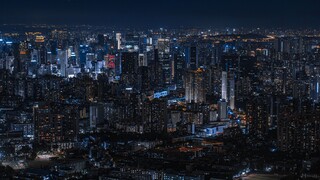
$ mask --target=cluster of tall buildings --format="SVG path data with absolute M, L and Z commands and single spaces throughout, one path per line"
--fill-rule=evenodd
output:
M 4 32 L 0 34 L 0 136 L 10 142 L 8 137 L 20 135 L 19 144 L 31 144 L 49 145 L 60 151 L 81 146 L 85 138 L 92 139 L 92 134 L 104 132 L 138 136 L 157 136 L 167 138 L 188 140 L 194 138 L 215 138 L 227 134 L 236 139 L 243 136 L 254 142 L 258 141 L 271 144 L 279 151 L 309 155 L 320 151 L 319 123 L 320 41 L 317 30 L 312 33 L 301 31 L 248 30 L 240 29 L 234 33 L 227 33 L 223 30 L 184 29 L 122 30 L 80 28 L 48 27 L 43 32 L 32 31 Z M 255 146 L 260 143 L 253 143 L 248 146 Z

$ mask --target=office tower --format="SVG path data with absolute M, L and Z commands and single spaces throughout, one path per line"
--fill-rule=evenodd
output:
M 186 102 L 189 103 L 193 102 L 198 103 L 204 103 L 205 101 L 206 91 L 205 93 L 204 76 L 204 71 L 203 69 L 199 69 L 194 71 L 191 70 L 187 71 L 185 78 L 185 92 Z
M 67 51 L 63 50 L 58 49 L 60 50 L 58 50 L 58 54 L 57 58 L 60 65 L 60 73 L 62 77 L 66 77 L 67 73 L 66 75 L 67 63 L 68 58 L 67 55 Z
M 222 100 L 218 102 L 218 110 L 219 108 L 218 114 L 218 118 L 221 120 L 227 119 L 227 103 L 223 98 Z
M 170 40 L 168 39 L 158 39 L 158 45 L 159 61 L 162 67 L 162 73 L 164 81 L 165 84 L 167 85 L 171 84 L 172 80 L 172 64 L 170 56 Z
M 207 94 L 207 95 L 212 96 L 214 93 L 215 95 L 215 92 L 214 87 L 215 89 L 214 82 L 214 73 L 213 66 L 208 66 L 210 67 L 206 68 L 205 79 L 205 87 Z M 219 91 L 220 93 L 220 88 Z
M 117 49 L 120 50 L 121 48 L 121 33 L 116 33 Z
M 47 64 L 47 50 L 45 46 L 41 46 L 39 50 L 39 54 L 40 64 Z
M 14 64 L 14 72 L 17 73 L 21 72 L 22 68 L 22 64 L 20 56 L 20 44 L 16 43 L 12 44 L 13 51 L 14 61 L 13 66 Z
M 126 87 L 131 87 L 135 84 L 137 80 L 136 77 L 138 65 L 138 53 L 136 52 L 124 52 L 122 53 L 121 54 L 121 65 L 122 71 L 121 78 L 123 83 L 126 84 Z
M 86 63 L 86 56 L 89 51 L 89 49 L 88 45 L 80 45 L 79 51 L 80 67 L 83 68 L 85 67 Z
M 154 56 L 152 78 L 153 82 L 153 86 L 155 86 L 162 87 L 163 85 L 163 81 L 164 81 L 162 77 L 162 64 L 160 63 L 158 49 L 154 49 Z
M 140 91 L 143 92 L 144 92 L 150 89 L 150 81 L 149 68 L 146 66 L 142 66 L 138 68 L 138 86 Z
M 174 56 L 174 82 L 178 88 L 182 88 L 183 86 L 183 77 L 185 73 L 185 63 L 184 58 L 181 53 L 175 53 Z
M 138 53 L 136 52 L 122 52 L 121 55 L 121 59 L 122 59 L 121 63 L 122 69 L 122 74 L 133 74 L 137 72 L 138 62 Z
M 222 52 L 222 48 L 220 43 L 215 43 L 213 47 L 212 57 L 212 61 L 211 64 L 213 65 L 220 64 L 221 60 Z
M 190 69 L 194 70 L 198 68 L 198 52 L 197 47 L 193 46 L 191 46 L 190 48 L 189 57 L 190 55 L 189 60 L 189 66 L 188 64 L 189 69 Z
M 163 61 L 162 66 L 162 70 L 163 74 L 164 82 L 166 85 L 170 85 L 172 82 L 172 62 L 169 58 L 169 56 L 167 56 L 167 58 Z
M 229 95 L 229 105 L 232 110 L 235 108 L 235 82 L 234 77 L 231 77 L 230 81 L 229 79 L 230 84 Z
M 225 71 L 222 72 L 221 87 L 222 88 L 221 95 L 221 99 L 227 101 L 228 101 L 227 96 L 227 85 L 228 87 L 227 81 L 228 77 L 227 79 L 227 72 Z

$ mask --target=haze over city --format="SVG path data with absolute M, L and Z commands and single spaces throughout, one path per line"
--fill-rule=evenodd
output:
M 104 25 L 109 26 L 114 25 L 124 27 L 176 27 L 183 26 L 202 27 L 206 26 L 215 27 L 253 27 L 287 27 L 302 28 L 319 27 L 318 18 L 320 14 L 318 9 L 320 2 L 316 0 L 295 1 L 289 0 L 270 0 L 266 1 L 248 0 L 243 1 L 239 0 L 207 0 L 191 1 L 177 0 L 173 1 L 167 0 L 156 1 L 138 0 L 134 1 L 128 0 L 113 0 L 109 1 L 99 0 L 50 0 L 46 1 L 38 0 L 30 0 L 26 1 L 14 0 L 5 0 L 1 13 L 0 22 L 9 24 L 16 23 L 58 24 L 75 24 Z

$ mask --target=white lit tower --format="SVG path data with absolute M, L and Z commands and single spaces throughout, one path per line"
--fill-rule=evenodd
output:
M 117 47 L 118 50 L 120 50 L 121 46 L 121 33 L 116 33 Z
M 229 82 L 230 87 L 229 92 L 229 105 L 232 110 L 235 108 L 235 85 L 234 74 L 231 74 L 231 76 Z
M 227 81 L 228 78 L 227 77 L 227 72 L 225 71 L 223 71 L 222 74 L 222 87 L 221 85 L 222 90 L 221 95 L 221 99 L 226 101 L 228 100 L 227 97 L 227 84 L 228 86 Z

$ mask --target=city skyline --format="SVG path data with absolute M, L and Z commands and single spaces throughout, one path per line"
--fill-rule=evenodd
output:
M 0 22 L 0 179 L 41 179 L 45 180 L 66 179 L 147 180 L 206 180 L 217 179 L 240 180 L 262 179 L 269 180 L 316 180 L 320 178 L 320 29 L 318 22 L 320 1 L 310 0 L 303 1 L 275 0 L 266 1 L 206 0 L 191 1 L 173 0 L 154 1 L 138 0 L 134 1 L 124 0 L 113 1 L 93 0 L 59 0 L 51 1 L 29 0 L 1 1 Z

